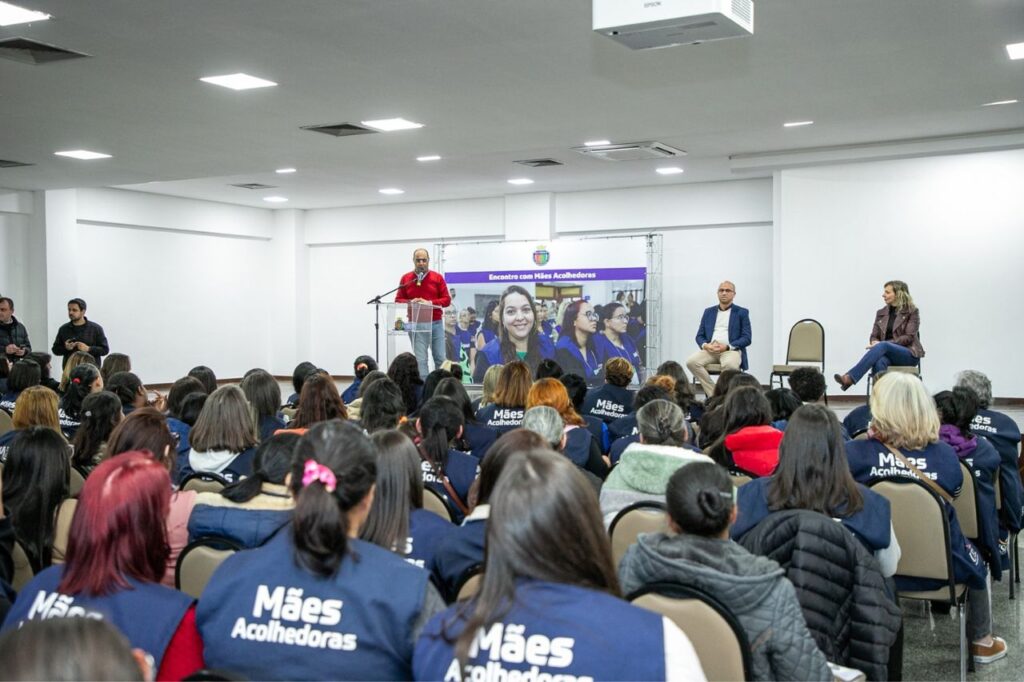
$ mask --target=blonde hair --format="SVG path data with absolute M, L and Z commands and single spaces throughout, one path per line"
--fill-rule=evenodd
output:
M 479 405 L 480 409 L 490 404 L 494 403 L 494 395 L 496 388 L 497 382 L 503 368 L 502 364 L 497 364 L 488 366 L 482 381 L 482 395 Z
M 61 380 L 59 384 L 59 390 L 62 392 L 66 390 L 70 379 L 70 374 L 72 370 L 80 364 L 87 363 L 95 366 L 100 369 L 99 365 L 91 354 L 81 351 L 76 351 L 67 357 L 67 361 L 64 366 Z
M 909 291 L 909 288 L 905 281 L 897 280 L 892 280 L 885 283 L 883 288 L 887 286 L 892 288 L 894 295 L 894 307 L 898 310 L 904 309 L 911 310 L 915 309 L 914 303 Z
M 12 422 L 15 429 L 22 429 L 34 426 L 40 426 L 49 428 L 59 433 L 61 432 L 58 413 L 58 398 L 56 393 L 47 387 L 37 385 L 26 389 L 18 396 L 12 418 Z
M 938 440 L 940 421 L 934 401 L 920 380 L 912 375 L 894 372 L 888 372 L 875 383 L 870 401 L 872 428 L 877 439 L 893 447 L 918 450 Z

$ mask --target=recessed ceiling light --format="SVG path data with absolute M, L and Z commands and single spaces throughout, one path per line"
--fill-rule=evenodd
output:
M 375 129 L 382 132 L 387 132 L 410 129 L 421 128 L 423 124 L 418 123 L 401 118 L 391 118 L 387 119 L 360 121 L 362 125 Z
M 281 196 L 268 196 L 263 198 L 263 200 L 268 202 L 275 203 L 280 203 L 287 202 L 288 198 Z
M 611 144 L 610 140 L 593 140 L 584 142 L 584 146 L 588 147 L 603 146 Z
M 681 174 L 685 171 L 683 168 L 675 166 L 668 167 L 660 167 L 656 169 L 656 173 L 663 175 L 670 175 Z
M 1019 103 L 1017 99 L 1009 99 L 1007 100 L 1003 100 L 990 102 L 980 105 L 986 107 L 1003 105 Z
M 508 180 L 508 183 L 514 185 L 529 185 L 534 183 L 533 179 L 525 178 L 513 178 Z
M 1008 55 L 1011 60 L 1015 60 L 1024 59 L 1024 42 L 1019 42 L 1021 43 L 1007 44 L 1006 48 Z
M 5 2 L 0 2 L 0 26 L 8 26 L 36 21 L 42 21 L 50 19 L 51 15 L 44 12 L 31 10 Z
M 228 75 L 205 77 L 198 80 L 208 83 L 236 90 L 243 90 L 275 86 L 277 83 L 243 73 L 237 73 Z
M 811 120 L 806 120 L 804 121 L 798 121 L 786 122 L 783 124 L 785 128 L 799 127 L 811 125 L 815 122 Z
M 404 190 L 397 188 L 381 188 L 378 192 L 384 195 L 399 195 L 404 194 Z
M 280 174 L 289 174 L 297 172 L 297 168 L 287 167 L 285 168 L 280 168 L 275 170 L 275 173 Z
M 415 159 L 419 162 L 428 162 L 441 160 L 442 157 L 439 155 L 427 155 L 423 156 L 420 156 Z
M 82 160 L 94 160 L 98 159 L 113 158 L 110 156 L 112 155 L 79 149 L 81 150 L 71 150 L 55 152 L 55 155 L 59 156 L 72 158 Z

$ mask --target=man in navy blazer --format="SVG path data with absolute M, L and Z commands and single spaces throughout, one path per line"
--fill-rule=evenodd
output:
M 739 369 L 746 370 L 748 366 L 746 349 L 752 338 L 748 310 L 737 305 L 732 305 L 735 294 L 735 285 L 729 281 L 725 281 L 720 284 L 717 293 L 720 305 L 709 307 L 704 311 L 696 337 L 696 342 L 700 349 L 686 360 L 686 365 L 701 384 L 706 395 L 711 396 L 714 390 L 714 384 L 706 368 L 708 364 L 716 363 L 721 365 L 723 369 Z

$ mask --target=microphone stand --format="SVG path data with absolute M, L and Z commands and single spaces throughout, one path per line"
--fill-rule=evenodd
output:
M 379 306 L 380 306 L 382 297 L 383 297 L 395 292 L 402 287 L 402 283 L 400 285 L 386 292 L 377 295 L 366 302 L 367 305 L 371 304 L 375 304 L 375 320 L 374 324 L 375 332 L 375 359 L 378 363 L 380 362 L 379 355 L 380 336 L 379 335 Z

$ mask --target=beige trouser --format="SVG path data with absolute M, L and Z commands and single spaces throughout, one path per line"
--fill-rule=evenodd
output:
M 686 366 L 700 383 L 706 396 L 710 397 L 713 393 L 715 385 L 706 369 L 707 365 L 716 363 L 721 365 L 723 369 L 740 369 L 742 354 L 736 350 L 729 350 L 719 353 L 715 353 L 704 350 L 698 350 L 687 359 Z

